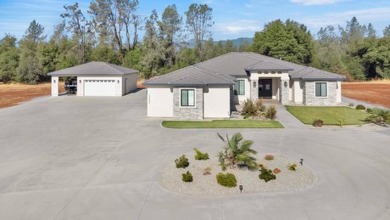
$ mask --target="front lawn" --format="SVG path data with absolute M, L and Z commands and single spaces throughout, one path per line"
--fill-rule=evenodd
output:
M 321 119 L 324 123 L 324 125 L 356 125 L 364 123 L 364 121 L 369 115 L 367 112 L 353 109 L 348 107 L 319 107 L 297 106 L 286 106 L 286 109 L 297 118 L 305 124 L 312 124 L 315 119 Z
M 211 121 L 164 121 L 163 120 L 162 125 L 167 128 L 223 128 L 283 128 L 283 126 L 280 122 L 271 120 L 272 121 L 250 120 L 213 120 Z

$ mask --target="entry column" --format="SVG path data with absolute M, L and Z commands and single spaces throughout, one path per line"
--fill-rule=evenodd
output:
M 52 76 L 51 79 L 51 95 L 54 96 L 58 96 L 59 92 L 59 88 L 58 84 L 59 86 L 58 80 L 59 82 L 59 77 L 57 76 Z

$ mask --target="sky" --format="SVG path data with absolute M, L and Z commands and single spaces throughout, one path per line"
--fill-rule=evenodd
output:
M 167 5 L 176 4 L 179 12 L 184 18 L 184 13 L 192 3 L 203 4 L 208 4 L 213 10 L 213 19 L 215 23 L 211 29 L 214 40 L 219 40 L 234 39 L 240 37 L 253 37 L 255 32 L 263 29 L 264 25 L 274 20 L 279 19 L 283 20 L 290 19 L 305 24 L 313 35 L 315 36 L 319 29 L 328 25 L 338 25 L 345 26 L 346 22 L 354 16 L 356 16 L 360 24 L 367 24 L 371 21 L 380 36 L 384 28 L 390 24 L 390 0 L 200 0 L 196 1 L 192 0 L 139 0 L 139 5 L 138 12 L 142 17 L 146 17 L 150 15 L 152 10 L 155 8 L 160 16 Z M 2 37 L 7 33 L 14 35 L 19 39 L 23 36 L 31 21 L 34 19 L 45 27 L 45 34 L 49 36 L 53 33 L 54 26 L 62 21 L 60 14 L 64 12 L 63 6 L 73 4 L 77 1 L 71 0 L 0 0 L 0 37 Z M 88 5 L 93 0 L 78 0 L 79 5 L 85 15 L 87 15 Z

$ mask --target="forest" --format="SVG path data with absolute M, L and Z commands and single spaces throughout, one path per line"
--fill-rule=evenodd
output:
M 303 65 L 311 66 L 346 76 L 348 80 L 362 80 L 390 78 L 390 24 L 381 33 L 377 32 L 371 23 L 365 24 L 360 24 L 357 18 L 353 17 L 342 26 L 330 26 L 322 27 L 318 33 L 312 34 L 305 25 L 289 19 L 285 21 L 279 20 L 271 21 L 253 35 L 253 43 L 243 43 L 235 46 L 231 40 L 215 42 L 212 37 L 213 19 L 213 9 L 206 4 L 191 4 L 183 14 L 179 13 L 175 5 L 168 5 L 160 16 L 155 9 L 146 19 L 138 14 L 138 0 L 92 0 L 87 11 L 82 11 L 77 3 L 70 5 L 64 5 L 61 17 L 63 21 L 56 25 L 54 32 L 50 36 L 44 35 L 44 27 L 33 19 L 23 37 L 19 39 L 9 33 L 4 35 L 0 41 L 0 82 L 6 83 L 15 82 L 34 84 L 49 80 L 46 73 L 92 61 L 102 61 L 137 69 L 145 79 L 170 72 L 223 54 L 235 51 L 243 51 L 254 52 Z M 140 31 L 144 33 L 142 38 L 139 37 Z M 189 40 L 194 41 L 193 45 L 188 44 Z

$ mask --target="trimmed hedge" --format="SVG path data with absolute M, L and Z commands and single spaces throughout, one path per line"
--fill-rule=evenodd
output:
M 235 187 L 237 186 L 237 182 L 236 178 L 234 174 L 230 173 L 222 174 L 224 173 L 218 173 L 216 176 L 217 182 L 221 185 L 227 187 Z

